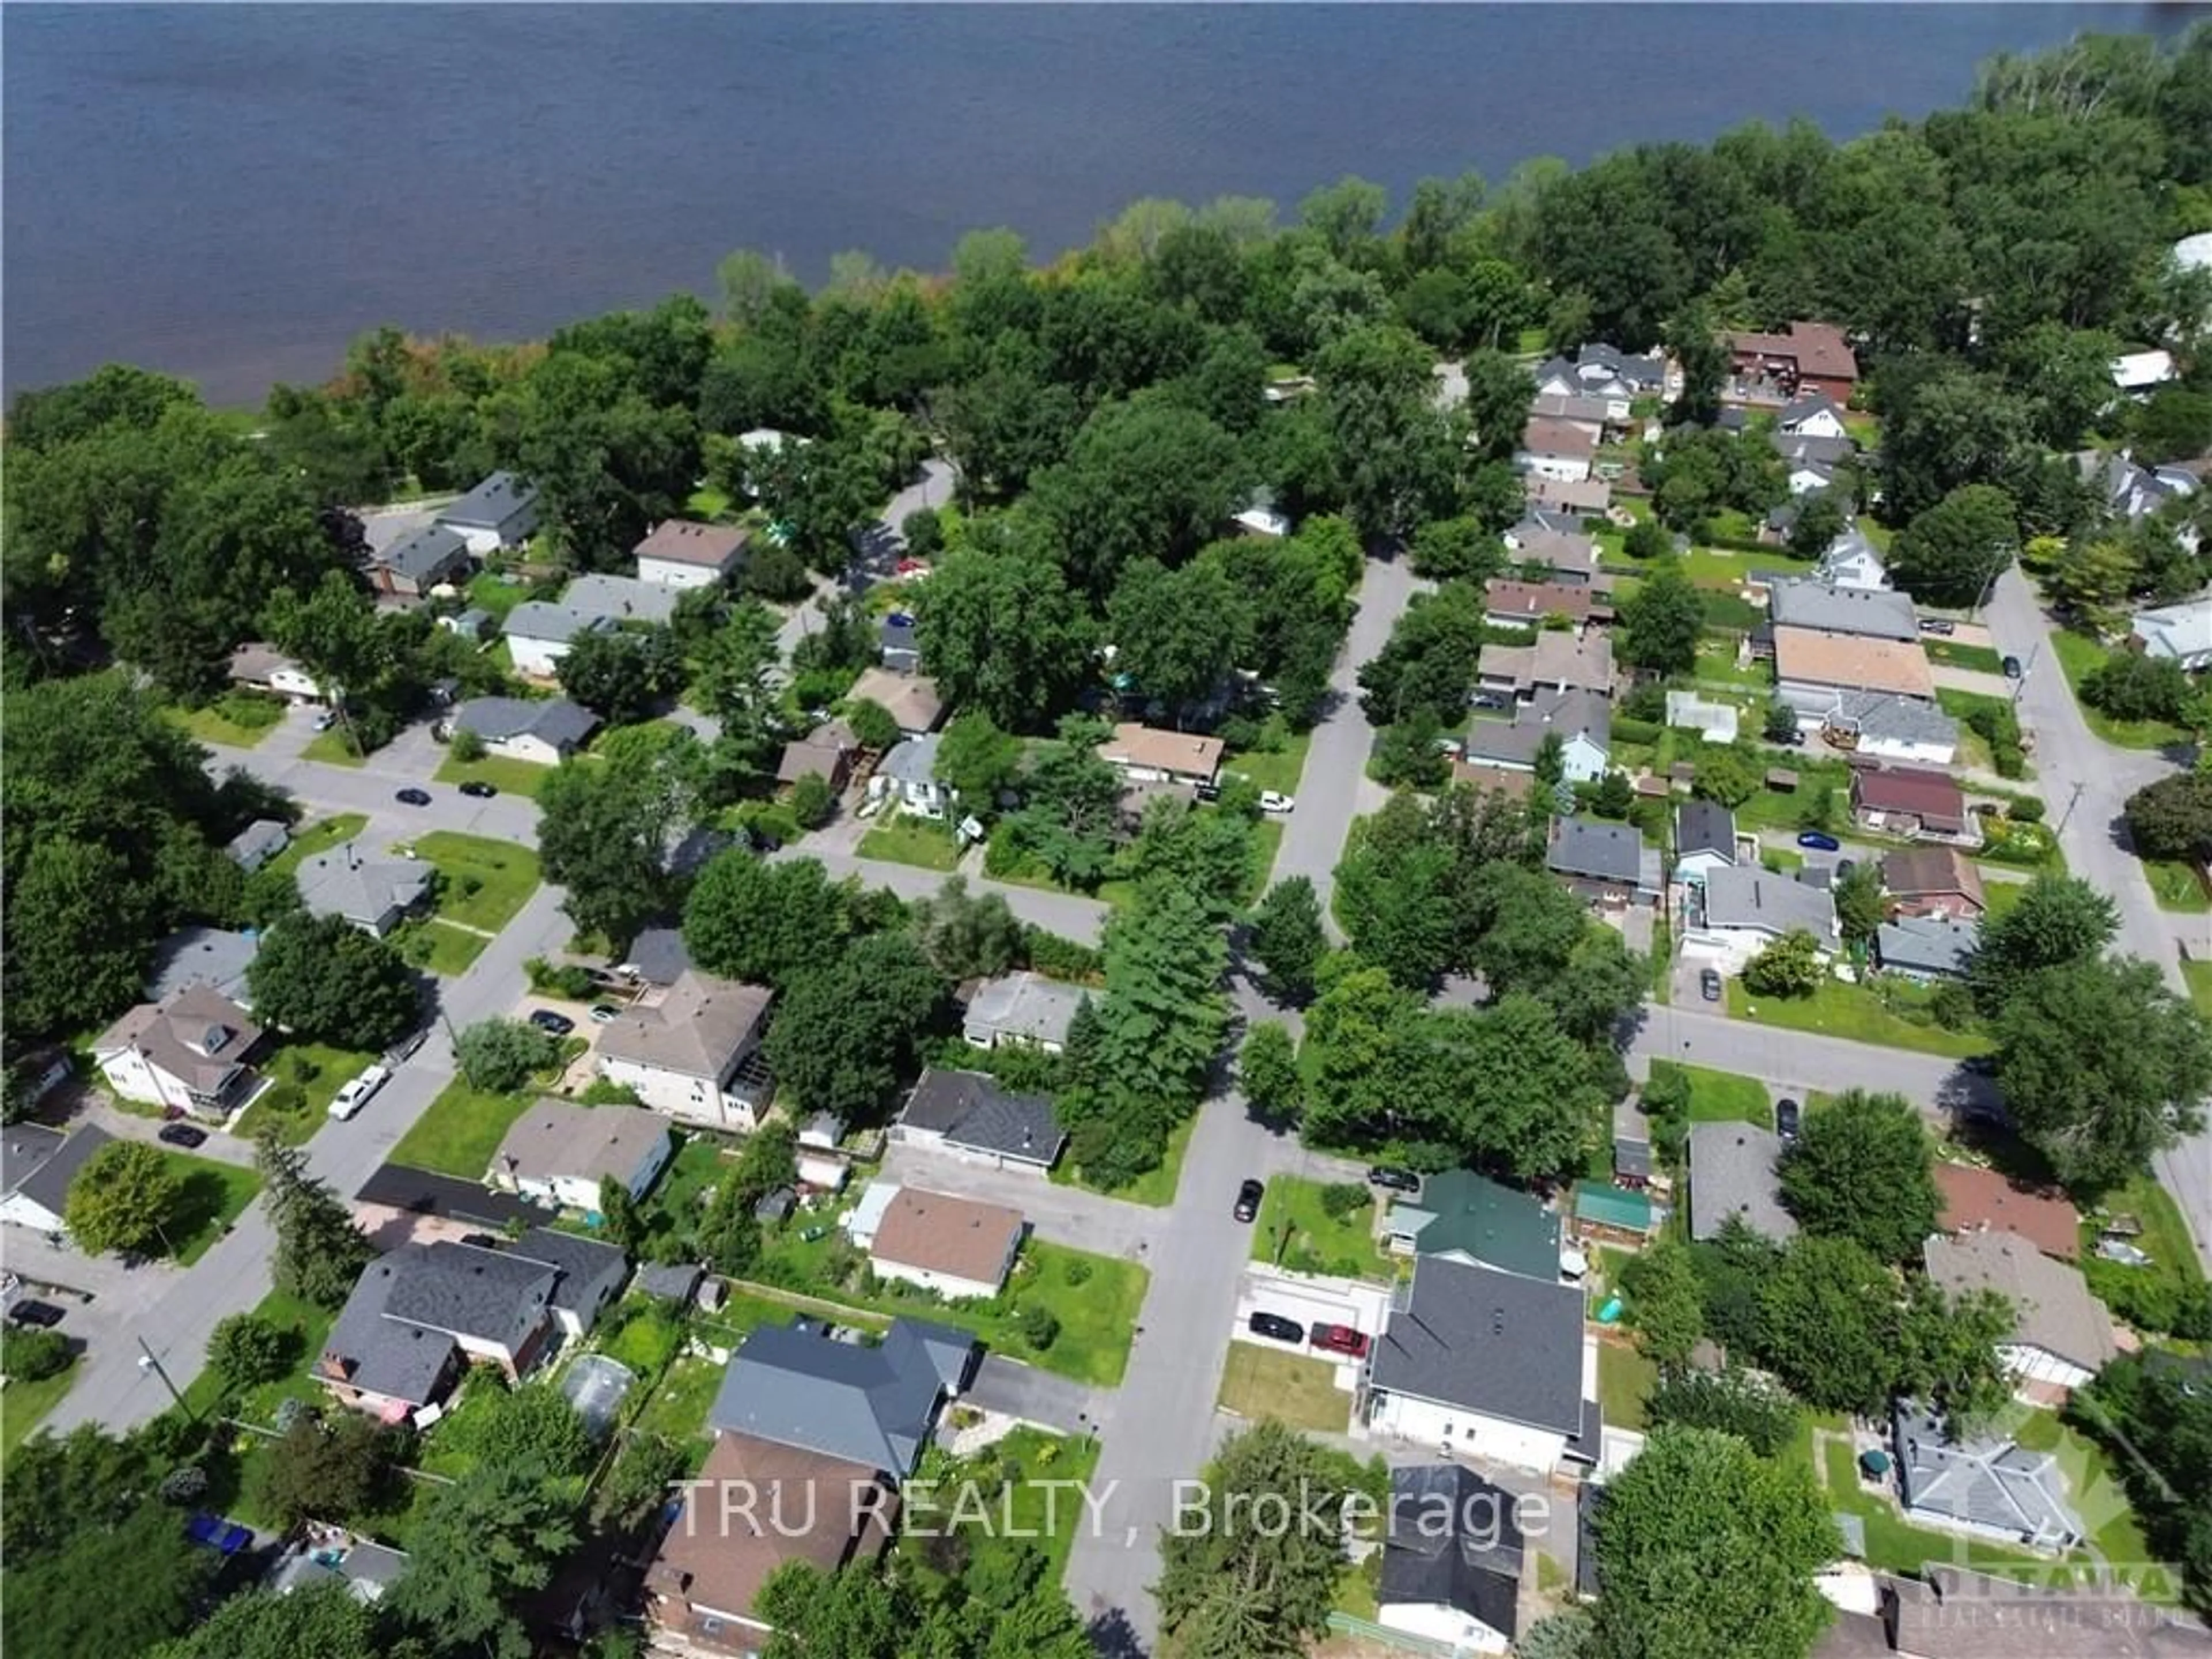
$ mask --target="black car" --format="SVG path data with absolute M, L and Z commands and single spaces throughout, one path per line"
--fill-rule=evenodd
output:
M 31 1298 L 22 1298 L 9 1306 L 5 1316 L 7 1322 L 13 1325 L 50 1328 L 62 1322 L 64 1316 L 63 1309 L 48 1303 Z
M 1367 1180 L 1374 1186 L 1394 1191 L 1416 1193 L 1421 1188 L 1421 1177 L 1413 1171 L 1389 1166 L 1378 1165 L 1370 1167 L 1367 1173 Z
M 1304 1345 L 1306 1334 L 1304 1327 L 1296 1321 L 1263 1311 L 1256 1311 L 1250 1315 L 1248 1323 L 1249 1330 L 1255 1334 L 1288 1343 Z
M 480 1232 L 472 1232 L 463 1235 L 459 1243 L 465 1245 L 484 1249 L 498 1249 L 502 1242 L 495 1236 Z
M 1716 969 L 1708 968 L 1701 970 L 1699 976 L 1700 994 L 1705 1002 L 1717 1003 L 1722 1000 L 1723 994 L 1722 976 Z
M 431 795 L 422 788 L 410 787 L 396 791 L 395 799 L 404 804 L 417 806 L 426 806 L 431 804 Z
M 1239 1221 L 1249 1222 L 1255 1220 L 1264 1194 L 1264 1184 L 1257 1179 L 1247 1178 L 1240 1185 L 1233 1212 L 1235 1218 Z
M 529 1023 L 541 1030 L 556 1036 L 565 1036 L 574 1030 L 574 1022 L 567 1017 L 550 1010 L 539 1009 L 532 1012 L 528 1018 Z
M 2023 665 L 2018 656 L 2008 654 L 2002 658 L 2002 669 L 2004 676 L 2008 678 L 2016 679 L 2022 678 L 2024 672 Z
M 1981 1077 L 1993 1077 L 1996 1075 L 1997 1067 L 1995 1057 L 1988 1054 L 1980 1054 L 1967 1057 L 1961 1061 L 1961 1068 L 1970 1074 Z
M 1784 1097 L 1776 1103 L 1776 1132 L 1783 1140 L 1794 1140 L 1798 1135 L 1801 1125 L 1801 1109 L 1798 1102 L 1792 1098 Z
M 206 1132 L 194 1126 L 179 1122 L 173 1122 L 164 1125 L 157 1133 L 157 1139 L 164 1143 L 188 1149 L 196 1148 L 204 1144 L 208 1138 Z
M 475 799 L 491 799 L 499 793 L 495 786 L 483 781 L 472 780 L 459 785 L 459 791 L 462 795 Z

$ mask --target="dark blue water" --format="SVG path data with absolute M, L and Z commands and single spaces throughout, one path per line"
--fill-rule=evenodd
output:
M 1532 155 L 1581 160 L 1636 139 L 1705 139 L 1748 118 L 1804 116 L 1840 136 L 1957 100 L 1987 54 L 2051 45 L 2084 28 L 2172 30 L 2191 8 L 2053 6 L 1010 7 L 7 7 L 3 9 L 5 375 L 10 390 L 50 382 L 120 358 L 195 377 L 218 402 L 256 399 L 272 380 L 319 380 L 354 333 L 382 322 L 504 339 L 685 287 L 710 290 L 716 258 L 738 245 L 779 252 L 801 278 L 818 280 L 834 251 L 863 247 L 885 264 L 939 269 L 963 229 L 1012 224 L 1041 257 L 1087 240 L 1097 224 L 1139 196 L 1266 195 L 1290 208 L 1311 186 L 1355 172 L 1404 191 L 1418 176 L 1477 168 L 1493 179 Z

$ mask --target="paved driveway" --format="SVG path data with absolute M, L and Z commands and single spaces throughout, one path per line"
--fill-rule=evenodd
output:
M 1054 1184 L 1042 1176 L 995 1169 L 926 1147 L 895 1142 L 887 1150 L 882 1172 L 888 1178 L 950 1194 L 1004 1205 L 1021 1210 L 1042 1237 L 1103 1255 L 1144 1261 L 1164 1226 L 1168 1212 Z
M 962 1403 L 1000 1413 L 1064 1435 L 1094 1432 L 1099 1421 L 1101 1392 L 1048 1371 L 993 1353 L 985 1356 Z

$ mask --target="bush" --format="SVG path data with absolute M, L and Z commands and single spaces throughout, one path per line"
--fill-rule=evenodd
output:
M 1333 1220 L 1341 1223 L 1348 1219 L 1370 1202 L 1370 1194 L 1364 1184 L 1354 1182 L 1331 1183 L 1323 1189 L 1320 1199 L 1324 1211 Z
M 843 699 L 858 677 L 856 669 L 828 667 L 804 669 L 794 675 L 792 684 L 792 696 L 800 709 L 823 709 Z
M 228 1389 L 239 1393 L 280 1377 L 290 1368 L 291 1338 L 287 1331 L 252 1312 L 228 1316 L 214 1327 L 208 1346 L 209 1362 Z
M 2198 1341 L 2212 1336 L 2212 1286 L 2184 1281 L 2170 1270 L 2133 1267 L 2091 1255 L 2082 1263 L 2088 1290 L 2118 1317 L 2139 1331 Z
M 10 1326 L 0 1331 L 0 1370 L 11 1381 L 31 1382 L 58 1375 L 68 1367 L 72 1358 L 67 1340 L 56 1331 Z
M 820 828 L 830 821 L 836 812 L 836 797 L 827 781 L 817 773 L 807 773 L 791 787 L 788 802 L 793 818 L 800 828 L 810 830 Z
M 1665 728 L 1660 721 L 1616 716 L 1610 725 L 1613 744 L 1642 746 L 1656 746 L 1662 739 Z
M 1072 1286 L 1079 1286 L 1088 1281 L 1093 1275 L 1094 1270 L 1091 1264 L 1086 1258 L 1079 1257 L 1070 1257 L 1064 1266 L 1062 1276 L 1066 1283 Z
M 1657 726 L 1662 724 L 1665 717 L 1667 687 L 1656 679 L 1638 682 L 1616 704 L 1615 721 L 1626 718 Z
M 2005 815 L 2014 822 L 2023 823 L 2039 823 L 2045 817 L 2046 804 L 2040 798 L 2024 796 L 2008 803 Z
M 2104 663 L 2083 677 L 2079 688 L 2082 701 L 2117 720 L 2179 720 L 2192 692 L 2188 677 L 2177 661 L 2129 651 L 2113 652 Z
M 597 987 L 590 970 L 577 964 L 553 964 L 542 957 L 532 957 L 526 962 L 526 971 L 532 991 L 573 1000 L 590 1000 Z
M 1048 1351 L 1056 1340 L 1060 1330 L 1060 1320 L 1049 1307 L 1039 1304 L 1023 1309 L 1018 1322 L 1018 1329 L 1023 1340 L 1032 1350 L 1041 1352 Z
M 1947 981 L 1936 988 L 1929 999 L 1928 1009 L 1937 1024 L 1948 1031 L 1960 1032 L 1972 1029 L 1975 1020 L 1976 1010 L 1972 996 L 1965 985 L 1957 981 Z
M 479 734 L 465 728 L 456 728 L 451 741 L 451 753 L 457 761 L 470 763 L 483 760 L 486 753 L 486 744 Z
M 1093 947 L 1033 926 L 1027 926 L 1023 932 L 1024 951 L 1028 968 L 1048 977 L 1071 981 L 1094 980 L 1102 972 L 1103 960 L 1100 952 Z
M 163 1501 L 179 1508 L 196 1504 L 208 1491 L 209 1479 L 205 1470 L 197 1465 L 187 1464 L 173 1468 L 163 1476 L 157 1487 L 157 1494 Z

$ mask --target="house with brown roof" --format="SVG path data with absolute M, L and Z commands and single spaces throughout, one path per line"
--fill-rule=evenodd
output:
M 2146 1601 L 2118 1579 L 2087 1583 L 2048 1582 L 2040 1577 L 2021 1581 L 1930 1563 L 1917 1578 L 1881 1578 L 1881 1618 L 1876 1624 L 1899 1659 L 2203 1659 L 2212 1654 L 2212 1636 L 2201 1620 L 2177 1608 Z
M 677 591 L 710 586 L 733 577 L 738 568 L 750 534 L 744 527 L 717 526 L 685 520 L 669 520 L 664 521 L 633 549 L 639 580 Z
M 1529 474 L 1525 482 L 1525 501 L 1531 510 L 1553 510 L 1576 514 L 1585 517 L 1604 515 L 1612 504 L 1612 484 L 1602 479 L 1587 478 L 1571 482 L 1539 472 Z
M 93 1043 L 92 1057 L 112 1088 L 125 1098 L 213 1119 L 223 1118 L 257 1095 L 266 1081 L 250 1062 L 264 1031 L 240 1006 L 205 982 L 194 981 L 157 1003 L 139 1004 L 121 1017 Z
M 1914 838 L 1937 837 L 1978 843 L 1980 837 L 1960 785 L 1948 774 L 1926 769 L 1893 767 L 1854 771 L 1850 787 L 1854 820 L 1864 828 Z
M 550 1097 L 540 1100 L 520 1117 L 504 1137 L 486 1173 L 486 1184 L 539 1202 L 589 1212 L 598 1211 L 602 1182 L 611 1177 L 635 1198 L 642 1198 L 673 1154 L 667 1118 L 646 1108 L 617 1104 L 586 1107 Z
M 1996 1170 L 1941 1162 L 1933 1171 L 1943 1202 L 1940 1226 L 1953 1236 L 1993 1231 L 2011 1233 L 2025 1239 L 2047 1255 L 2071 1262 L 2079 1255 L 2081 1217 L 2073 1205 L 2054 1191 L 2040 1190 L 2017 1182 Z
M 1960 920 L 1979 920 L 1988 908 L 1979 868 L 1955 848 L 1931 847 L 1893 852 L 1881 860 L 1880 869 L 1892 915 L 1911 916 L 1943 916 Z
M 1599 440 L 1586 426 L 1565 419 L 1537 416 L 1527 421 L 1513 462 L 1522 472 L 1568 483 L 1580 483 L 1589 479 Z
M 772 1097 L 774 1085 L 761 1049 L 773 994 L 764 988 L 717 978 L 694 969 L 686 971 L 664 991 L 631 1007 L 602 1027 L 595 1051 L 600 1074 L 632 1090 L 644 1105 L 678 1120 L 724 1131 L 752 1129 Z
M 1838 635 L 1783 624 L 1773 629 L 1778 693 L 1802 713 L 1823 717 L 1835 708 L 1840 698 L 1853 692 L 1875 692 L 1933 702 L 1936 690 L 1932 671 L 1920 643 Z
M 1012 1269 L 1027 1229 L 1023 1213 L 1009 1207 L 903 1185 L 897 1187 L 876 1221 L 868 1249 L 875 1274 L 917 1285 L 950 1298 L 988 1297 L 998 1295 Z
M 933 679 L 916 674 L 903 674 L 880 666 L 869 668 L 861 674 L 848 695 L 848 705 L 863 701 L 873 702 L 890 714 L 902 733 L 909 739 L 924 737 L 934 731 L 943 720 L 946 709 Z
M 2088 1290 L 2081 1271 L 2042 1253 L 2031 1241 L 2010 1231 L 1988 1231 L 1954 1237 L 1931 1237 L 1923 1245 L 1923 1259 L 1929 1279 L 1954 1297 L 1986 1289 L 2003 1297 L 2014 1309 L 2014 1328 L 1998 1345 L 1998 1357 L 2020 1383 L 2045 1395 L 2083 1386 L 2119 1352 L 2108 1314 Z
M 1613 671 L 1613 650 L 1609 636 L 1601 630 L 1539 632 L 1531 645 L 1485 644 L 1477 660 L 1480 689 L 1496 697 L 1507 694 L 1524 702 L 1545 691 L 1583 690 L 1607 698 L 1611 693 Z
M 1142 782 L 1170 782 L 1212 786 L 1217 780 L 1226 746 L 1219 738 L 1162 730 L 1135 723 L 1124 723 L 1115 726 L 1112 736 L 1097 748 L 1098 756 L 1133 781 Z
M 1455 783 L 1467 785 L 1486 792 L 1498 791 L 1517 801 L 1526 799 L 1534 782 L 1534 771 L 1456 759 L 1452 763 L 1452 779 Z
M 779 1567 L 798 1560 L 828 1573 L 873 1563 L 884 1554 L 896 1528 L 899 1498 L 878 1471 L 853 1462 L 738 1433 L 720 1434 L 645 1574 L 646 1617 L 653 1652 L 747 1659 L 761 1652 L 774 1627 L 753 1607 L 762 1586 Z
M 1785 403 L 1807 392 L 1822 392 L 1839 404 L 1847 404 L 1860 376 L 1854 352 L 1840 328 L 1829 323 L 1801 320 L 1790 323 L 1785 333 L 1739 332 L 1727 337 L 1734 375 L 1747 396 L 1756 397 L 1763 389 L 1767 401 Z
M 1585 584 L 1534 583 L 1500 578 L 1486 583 L 1486 622 L 1494 626 L 1534 629 L 1555 617 L 1579 627 L 1592 621 L 1610 622 L 1613 615 L 1608 592 Z
M 859 752 L 859 742 L 843 720 L 831 720 L 787 744 L 781 753 L 776 775 L 780 784 L 791 785 L 809 774 L 823 777 L 835 791 L 842 791 L 849 780 L 852 766 Z

